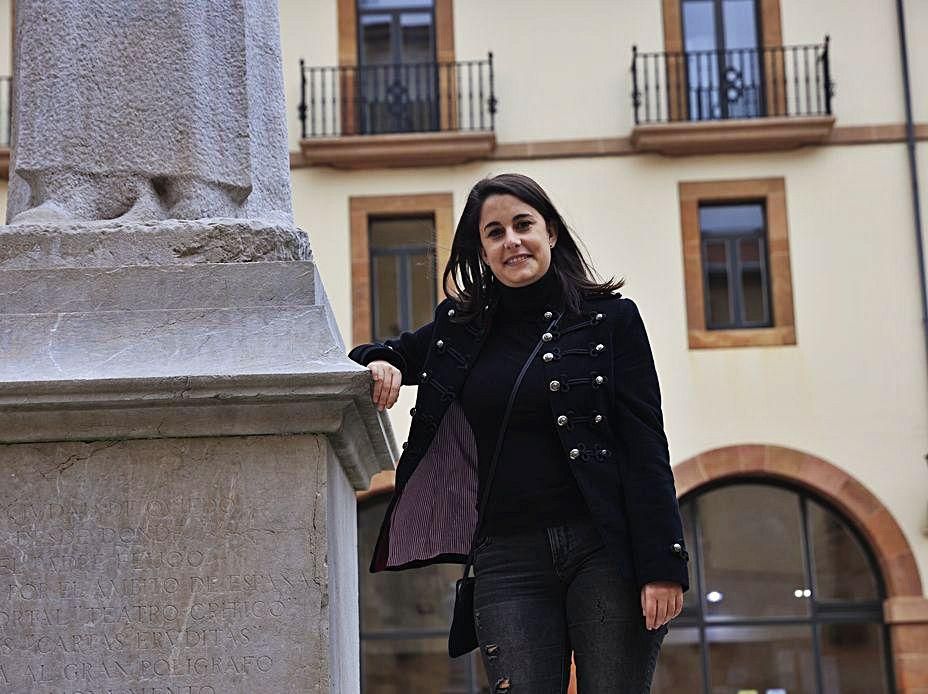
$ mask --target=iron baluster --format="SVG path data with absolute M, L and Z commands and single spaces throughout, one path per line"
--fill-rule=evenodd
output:
M 797 115 L 801 113 L 801 103 L 800 86 L 798 62 L 798 55 L 795 46 L 792 50 L 793 66 L 794 98 L 795 96 L 795 114 Z
M 324 69 L 320 69 L 320 100 L 321 122 L 321 129 L 323 136 L 328 135 L 326 113 L 326 75 L 328 70 Z
M 655 85 L 655 101 L 656 121 L 661 122 L 661 103 L 660 92 L 659 69 L 659 54 L 652 54 L 653 77 Z
M 780 64 L 782 71 L 783 108 L 783 116 L 789 116 L 788 79 L 786 73 L 786 65 L 787 61 L 785 57 L 785 48 L 780 46 Z
M 329 70 L 331 94 L 331 110 L 332 134 L 337 135 L 336 120 L 336 116 L 338 109 L 337 101 L 338 97 L 337 85 L 337 70 L 333 69 Z
M 825 40 L 823 54 L 823 67 L 824 91 L 826 114 L 832 115 L 832 108 L 831 101 L 833 93 L 832 90 L 832 84 L 830 72 L 829 47 L 830 43 L 830 36 L 826 35 Z
M 473 78 L 472 71 L 473 63 L 470 61 L 467 62 L 468 82 L 468 98 L 469 116 L 468 129 L 473 130 L 474 128 L 475 120 L 473 110 Z
M 491 130 L 495 130 L 495 116 L 497 109 L 497 101 L 495 93 L 493 54 L 491 50 L 488 54 L 489 86 L 490 93 L 489 102 L 490 124 Z
M 479 104 L 480 131 L 485 129 L 484 122 L 484 87 L 483 72 L 479 63 L 477 67 L 478 71 Z
M 647 53 L 643 57 L 642 72 L 644 83 L 644 106 L 645 122 L 651 122 L 650 95 L 650 90 L 647 60 Z
M 804 77 L 806 96 L 806 115 L 810 115 L 812 110 L 811 99 L 811 93 L 809 61 L 809 46 L 803 46 Z
M 307 139 L 306 112 L 306 86 L 305 65 L 305 61 L 301 58 L 299 62 L 300 68 L 300 74 L 301 96 L 298 108 L 299 119 L 301 123 L 301 139 Z
M 634 121 L 637 126 L 640 122 L 639 114 L 640 100 L 640 94 L 638 90 L 637 69 L 637 58 L 638 54 L 636 45 L 633 45 L 632 50 L 633 56 L 631 70 L 633 88 L 632 93 L 632 99 L 634 115 Z

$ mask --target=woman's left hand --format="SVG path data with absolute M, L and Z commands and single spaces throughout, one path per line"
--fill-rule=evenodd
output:
M 653 582 L 645 585 L 641 590 L 641 606 L 647 629 L 652 630 L 660 627 L 679 615 L 683 606 L 683 592 L 680 584 L 673 582 Z

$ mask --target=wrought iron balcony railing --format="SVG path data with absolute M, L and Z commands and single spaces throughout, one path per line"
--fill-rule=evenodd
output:
M 342 67 L 309 67 L 301 59 L 301 97 L 299 112 L 303 139 L 320 137 L 444 131 L 494 131 L 497 102 L 494 89 L 493 54 L 489 52 L 487 60 L 475 61 L 414 63 Z
M 634 45 L 631 69 L 635 125 L 680 121 L 696 121 L 787 116 L 812 116 L 831 115 L 833 88 L 829 59 L 829 36 L 823 44 L 769 47 L 757 49 L 712 50 L 677 53 L 640 53 Z

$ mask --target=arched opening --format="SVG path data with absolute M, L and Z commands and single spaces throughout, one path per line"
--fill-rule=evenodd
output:
M 830 512 L 846 529 L 845 535 L 855 538 L 870 563 L 882 602 L 882 622 L 889 627 L 884 632 L 889 662 L 881 665 L 890 684 L 894 681 L 897 692 L 916 692 L 928 681 L 928 658 L 923 651 L 928 632 L 928 602 L 923 595 L 920 575 L 910 546 L 892 513 L 862 484 L 845 471 L 818 457 L 785 447 L 762 445 L 736 445 L 708 451 L 673 466 L 676 485 L 683 506 L 700 495 L 724 488 L 725 484 L 753 482 L 790 490 L 799 499 L 804 498 Z M 863 611 L 846 615 L 852 623 L 868 609 L 862 600 L 855 605 L 843 605 Z M 819 633 L 835 620 L 825 619 L 817 621 Z M 672 670 L 668 657 L 661 662 L 665 672 Z M 823 681 L 824 675 L 816 674 L 816 683 Z M 830 667 L 822 664 L 812 664 L 815 668 Z M 758 595 L 757 600 L 766 600 L 767 595 Z M 826 609 L 815 612 L 830 616 Z M 701 667 L 704 672 L 708 666 L 703 660 Z M 779 694 L 780 689 L 767 690 Z M 669 644 L 665 654 L 673 649 Z M 703 683 L 696 691 L 702 691 Z
M 881 614 L 885 592 L 874 557 L 861 538 L 836 509 L 823 500 L 793 485 L 755 478 L 735 478 L 703 486 L 680 500 L 691 557 L 691 590 L 686 594 L 685 607 L 665 642 L 653 691 L 657 694 L 680 691 L 703 692 L 741 691 L 864 694 L 888 694 L 892 689 L 888 633 Z

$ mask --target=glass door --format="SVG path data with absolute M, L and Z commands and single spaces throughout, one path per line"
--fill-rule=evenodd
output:
M 358 74 L 359 93 L 358 118 L 362 133 L 369 134 L 428 131 L 438 129 L 439 113 L 438 74 L 435 57 L 434 12 L 433 0 L 358 0 L 359 61 Z
M 681 0 L 685 58 L 687 67 L 687 94 L 690 120 L 706 120 L 759 117 L 765 115 L 764 90 L 758 7 L 756 0 Z

